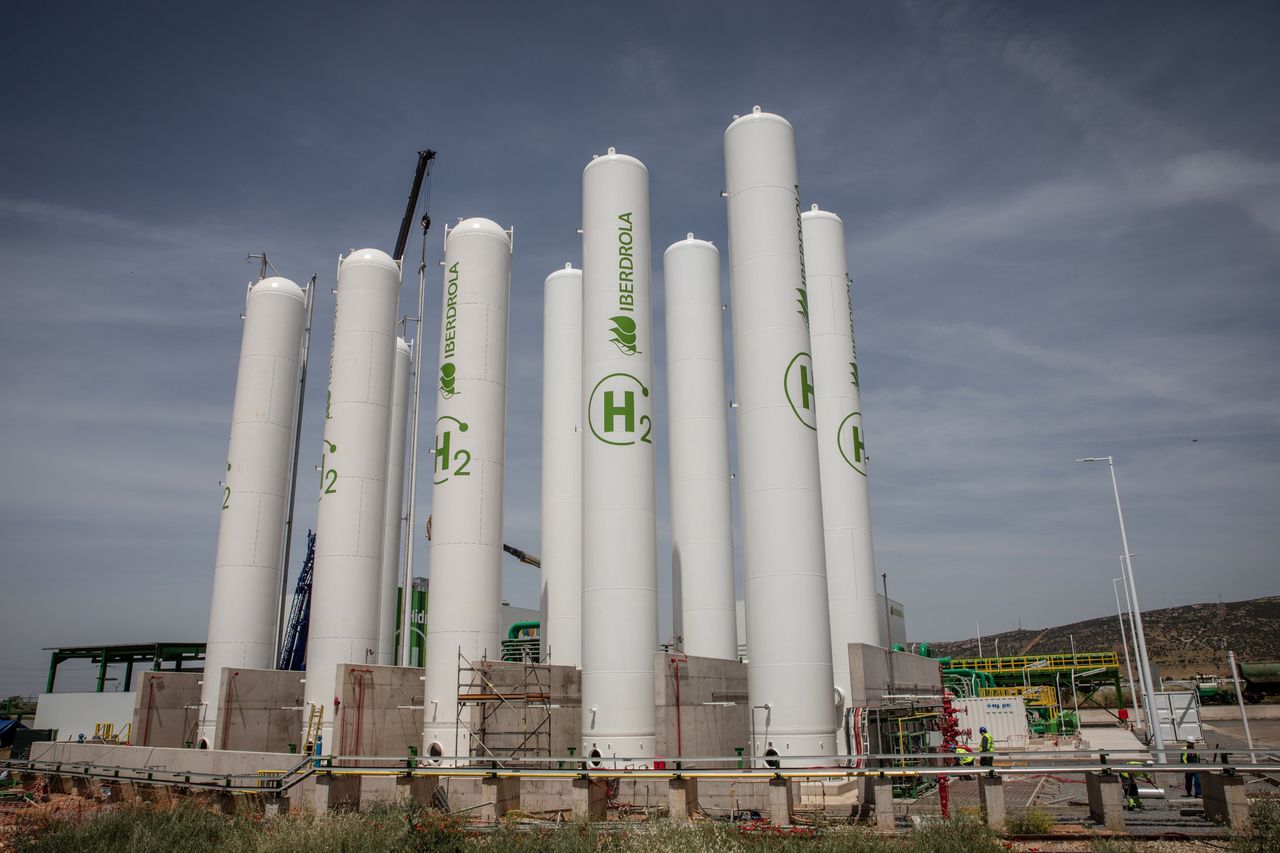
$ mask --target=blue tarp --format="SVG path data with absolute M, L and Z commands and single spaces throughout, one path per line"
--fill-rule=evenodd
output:
M 17 720 L 11 719 L 0 720 L 0 747 L 6 747 L 12 744 L 14 736 L 19 730 L 28 728 L 24 724 Z

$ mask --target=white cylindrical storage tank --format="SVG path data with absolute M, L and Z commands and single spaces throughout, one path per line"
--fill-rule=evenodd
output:
M 542 630 L 544 654 L 553 665 L 581 666 L 582 540 L 582 272 L 568 265 L 546 277 L 544 306 L 541 514 L 542 601 L 545 620 Z
M 395 640 L 400 576 L 400 546 L 402 529 L 407 400 L 409 393 L 410 363 L 411 350 L 407 342 L 397 337 L 393 381 L 392 407 L 389 426 L 385 515 L 382 551 L 382 567 L 377 661 L 381 665 L 394 665 L 396 656 Z
M 802 215 L 806 276 L 809 305 L 817 419 L 835 685 L 843 698 L 850 695 L 848 643 L 859 643 L 884 646 L 884 613 L 878 603 L 870 521 L 866 455 L 843 223 L 835 214 L 814 207 Z M 843 737 L 838 741 L 842 752 L 845 745 Z
M 508 323 L 512 244 L 510 234 L 488 218 L 469 218 L 446 231 L 435 436 L 425 682 L 424 754 L 434 757 L 468 755 L 470 745 L 466 727 L 458 726 L 460 656 L 471 662 L 501 659 L 500 615 Z
M 337 688 L 336 667 L 344 663 L 373 664 L 377 660 L 389 437 L 401 272 L 395 261 L 379 249 L 362 249 L 348 254 L 339 269 L 322 458 L 310 623 L 307 647 L 304 720 L 309 720 L 312 709 L 324 709 L 320 728 L 322 752 L 331 755 L 342 748 L 332 738 Z
M 748 646 L 748 681 L 756 757 L 834 755 L 836 723 L 815 413 L 793 128 L 784 118 L 757 109 L 735 120 L 725 132 L 732 321 L 738 425 L 739 473 Z
M 654 657 L 657 650 L 657 591 L 650 250 L 648 172 L 643 162 L 611 150 L 588 163 L 583 172 L 583 401 L 587 430 L 583 437 L 582 660 L 582 756 L 633 758 L 643 763 L 655 750 Z
M 219 693 L 222 668 L 273 668 L 281 582 L 283 541 L 287 511 L 302 340 L 306 321 L 306 295 L 294 282 L 277 277 L 260 280 L 249 289 L 244 316 L 244 326 L 224 484 L 219 499 L 221 510 L 201 699 L 200 738 L 213 748 L 221 703 Z
M 678 586 L 684 652 L 688 655 L 737 660 L 736 603 L 734 587 L 728 432 L 719 254 L 714 244 L 689 236 L 671 245 L 664 254 L 664 272 L 670 462 L 673 585 Z

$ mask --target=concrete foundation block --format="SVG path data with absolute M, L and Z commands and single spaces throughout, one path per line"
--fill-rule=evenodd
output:
M 303 781 L 296 786 L 291 794 L 292 805 L 301 810 L 309 810 L 319 814 L 334 810 L 354 811 L 359 809 L 361 780 L 359 776 L 350 776 L 316 775 Z
M 893 803 L 893 791 L 891 779 L 876 779 L 872 787 L 872 800 L 877 831 L 893 832 L 896 827 Z
M 1004 794 L 1001 776 L 987 775 L 979 778 L 979 792 L 981 809 L 984 821 L 988 826 L 1002 830 L 1004 826 L 1006 815 Z
M 1202 773 L 1201 777 L 1204 811 L 1206 818 L 1227 824 L 1235 831 L 1247 831 L 1250 826 L 1249 807 L 1244 778 L 1237 775 L 1228 775 L 1221 773 Z
M 769 806 L 769 819 L 773 824 L 781 826 L 792 826 L 794 815 L 794 803 L 792 787 L 788 780 L 780 778 L 775 778 L 770 780 L 768 784 Z
M 1086 775 L 1086 785 L 1090 816 L 1091 820 L 1108 830 L 1116 832 L 1123 832 L 1125 828 L 1123 787 L 1118 775 L 1095 772 Z
M 693 813 L 699 809 L 698 796 L 698 780 L 694 778 L 672 778 L 668 784 L 668 795 L 669 817 L 676 822 L 687 823 L 691 821 Z
M 510 811 L 520 809 L 520 779 L 513 777 L 503 777 L 491 776 L 482 779 L 482 804 L 475 812 L 480 819 L 493 822 L 499 821 Z
M 290 802 L 287 797 L 279 796 L 267 796 L 264 802 L 264 814 L 268 817 L 282 817 L 287 815 L 290 810 Z
M 424 807 L 432 807 L 434 798 L 439 785 L 439 777 L 432 775 L 408 775 L 396 777 L 395 782 L 396 793 L 395 797 L 398 802 L 411 802 Z
M 586 777 L 582 777 L 573 779 L 571 792 L 572 814 L 575 821 L 594 821 L 603 820 L 606 816 L 608 804 L 607 782 L 603 780 L 592 780 Z

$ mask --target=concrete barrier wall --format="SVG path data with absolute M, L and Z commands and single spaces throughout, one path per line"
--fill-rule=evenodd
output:
M 221 673 L 220 703 L 217 729 L 214 734 L 213 749 L 287 754 L 300 752 L 304 720 L 303 707 L 303 688 L 305 672 L 224 668 Z
M 194 746 L 196 740 L 202 677 L 201 673 L 151 671 L 142 673 L 138 688 L 133 712 L 131 741 L 134 745 L 179 748 Z
M 660 654 L 655 657 L 655 695 L 657 710 L 657 753 L 668 761 L 674 761 L 680 756 L 729 756 L 735 754 L 735 748 L 747 749 L 749 741 L 750 715 L 747 693 L 747 665 L 736 661 L 678 655 Z M 735 762 L 720 766 L 737 767 Z M 679 699 L 677 705 L 677 674 Z
M 345 665 L 338 666 L 337 680 L 339 703 L 334 731 L 337 739 L 333 752 L 343 755 L 404 756 L 416 755 L 420 750 L 423 723 L 424 669 L 412 667 Z

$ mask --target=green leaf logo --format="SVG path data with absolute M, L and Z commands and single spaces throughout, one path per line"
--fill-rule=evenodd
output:
M 795 289 L 799 297 L 795 300 L 799 306 L 798 312 L 805 322 L 807 328 L 809 325 L 809 309 L 807 297 L 807 290 L 803 287 Z
M 443 397 L 447 399 L 455 395 L 456 391 L 456 365 L 451 362 L 445 362 L 440 369 L 440 392 Z
M 613 336 L 610 340 L 624 355 L 635 355 L 639 352 L 637 348 L 637 328 L 635 319 L 624 315 L 620 315 L 610 318 L 613 325 L 610 331 Z

